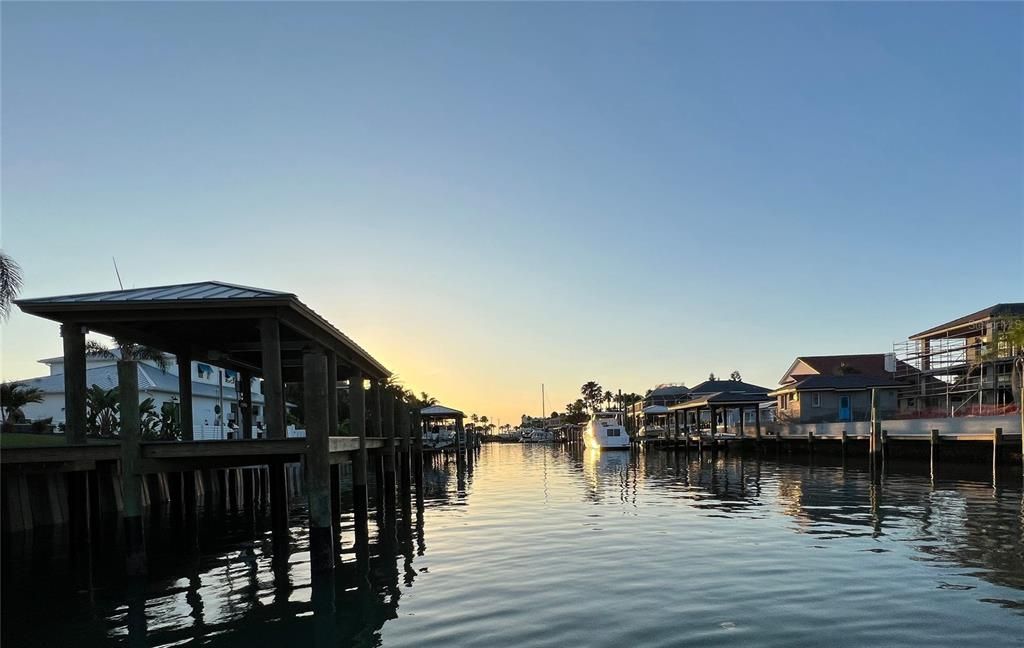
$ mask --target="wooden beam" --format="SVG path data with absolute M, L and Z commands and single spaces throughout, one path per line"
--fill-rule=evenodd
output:
M 86 443 L 86 393 L 87 389 L 85 339 L 85 328 L 77 324 L 66 324 L 61 327 L 61 335 L 63 340 L 65 409 L 66 440 L 70 444 Z

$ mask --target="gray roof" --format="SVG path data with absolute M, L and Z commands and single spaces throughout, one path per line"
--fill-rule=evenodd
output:
M 164 286 L 102 292 L 85 293 L 18 300 L 18 304 L 29 305 L 39 303 L 152 302 L 216 300 L 223 299 L 253 299 L 278 298 L 292 295 L 289 293 L 236 285 L 218 281 L 205 281 L 201 282 Z
M 846 375 L 812 375 L 779 389 L 771 394 L 793 390 L 804 391 L 833 390 L 837 391 L 848 390 L 862 390 L 876 387 L 883 388 L 894 388 L 903 386 L 903 384 L 887 377 L 858 374 L 848 374 Z
M 728 380 L 708 380 L 690 389 L 691 395 L 709 394 L 723 392 L 754 393 L 767 393 L 770 389 L 740 381 Z
M 689 389 L 683 385 L 678 385 L 667 384 L 656 386 L 647 396 L 647 398 L 655 397 L 678 396 L 686 395 L 690 393 Z
M 718 392 L 714 393 L 704 394 L 693 400 L 673 406 L 669 409 L 676 410 L 684 410 L 705 407 L 711 405 L 749 405 L 758 404 L 770 400 L 766 392 Z
M 157 392 L 175 394 L 179 393 L 177 376 L 153 367 L 138 363 L 139 392 Z M 112 364 L 87 370 L 86 375 L 87 386 L 97 385 L 105 389 L 110 389 L 118 385 L 117 366 Z M 64 393 L 64 374 L 46 376 L 17 382 L 39 388 L 48 393 Z M 192 381 L 193 396 L 218 398 L 221 392 L 218 385 Z M 225 384 L 223 392 L 225 400 L 231 401 L 236 400 L 236 394 L 233 386 Z M 262 394 L 253 392 L 252 402 L 262 404 L 264 400 Z
M 425 417 L 453 417 L 464 416 L 463 412 L 440 405 L 433 405 L 421 409 L 421 415 Z

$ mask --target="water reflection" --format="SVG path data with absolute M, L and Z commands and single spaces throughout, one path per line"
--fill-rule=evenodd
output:
M 389 513 L 372 518 L 363 539 L 351 510 L 342 515 L 339 565 L 330 579 L 314 578 L 310 572 L 302 509 L 294 510 L 289 551 L 275 550 L 265 504 L 244 510 L 217 505 L 201 511 L 197 546 L 177 511 L 155 509 L 149 524 L 150 575 L 146 581 L 124 579 L 117 524 L 101 527 L 95 553 L 75 551 L 55 529 L 7 539 L 4 545 L 3 644 L 13 646 L 197 645 L 224 646 L 526 645 L 675 645 L 688 642 L 716 645 L 849 645 L 1012 644 L 1024 622 L 1024 514 L 1019 477 L 1010 474 L 993 489 L 984 466 L 944 469 L 936 480 L 925 466 L 891 464 L 882 482 L 874 484 L 864 462 L 769 460 L 737 455 L 631 451 L 597 452 L 564 447 L 488 446 L 464 463 L 438 456 L 416 473 L 414 491 Z

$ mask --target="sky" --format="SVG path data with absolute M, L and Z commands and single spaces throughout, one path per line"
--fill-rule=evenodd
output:
M 583 381 L 640 393 L 660 382 L 699 383 L 713 372 L 772 387 L 797 355 L 887 352 L 907 335 L 998 302 L 1024 301 L 1024 5 L 987 3 L 682 3 L 678 4 L 2 3 L 0 243 L 25 269 L 24 297 L 116 289 L 112 256 L 127 287 L 215 280 L 290 291 L 349 335 L 416 391 L 427 391 L 449 405 L 507 423 L 541 411 L 541 384 L 551 411 L 576 398 Z M 2 327 L 0 374 L 7 380 L 45 374 L 37 359 L 60 353 L 57 325 L 16 312 Z

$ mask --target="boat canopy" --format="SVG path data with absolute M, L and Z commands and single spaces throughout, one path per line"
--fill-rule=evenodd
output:
M 421 409 L 421 415 L 425 416 L 442 417 L 460 417 L 464 416 L 463 412 L 440 405 L 434 405 Z
M 644 414 L 666 414 L 670 413 L 670 409 L 666 406 L 662 405 L 651 405 L 644 408 L 643 411 Z

